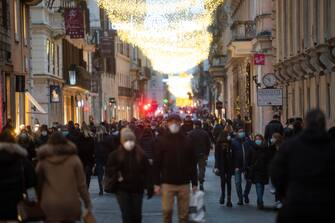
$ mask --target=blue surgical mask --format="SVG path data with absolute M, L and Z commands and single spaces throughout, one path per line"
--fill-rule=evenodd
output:
M 240 138 L 245 138 L 245 132 L 240 132 L 238 133 L 239 137 Z
M 262 140 L 255 140 L 255 144 L 259 146 L 263 145 L 262 144 Z

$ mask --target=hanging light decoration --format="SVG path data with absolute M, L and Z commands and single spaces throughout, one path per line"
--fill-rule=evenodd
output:
M 139 47 L 146 56 L 150 59 L 154 69 L 161 72 L 174 74 L 185 71 L 195 66 L 202 61 L 208 58 L 212 36 L 208 31 L 208 27 L 212 24 L 212 16 L 215 10 L 225 0 L 98 0 L 98 4 L 107 11 L 109 17 L 113 25 L 118 31 L 118 36 L 124 41 Z

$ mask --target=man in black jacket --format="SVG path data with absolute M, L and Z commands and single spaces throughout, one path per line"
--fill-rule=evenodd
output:
M 179 223 L 188 223 L 189 204 L 190 194 L 190 183 L 192 183 L 194 193 L 197 189 L 197 174 L 195 153 L 189 138 L 181 132 L 180 126 L 181 124 L 181 120 L 179 116 L 175 114 L 171 114 L 168 118 L 167 122 L 168 126 L 168 132 L 159 137 L 156 144 L 154 159 L 155 187 L 155 193 L 158 194 L 162 191 L 162 203 L 164 223 L 172 223 L 172 214 L 174 203 L 174 197 L 176 194 L 178 201 L 178 207 Z
M 335 215 L 334 211 L 335 185 L 335 181 L 331 179 L 335 174 L 335 143 L 326 131 L 326 123 L 324 114 L 321 111 L 315 110 L 307 114 L 306 121 L 306 129 L 299 136 L 285 142 L 279 150 L 274 158 L 270 169 L 271 179 L 280 197 L 284 198 L 283 208 L 279 210 L 277 221 L 278 223 L 315 222 L 331 222 Z
M 190 132 L 190 137 L 194 146 L 198 166 L 199 176 L 198 175 L 200 186 L 200 190 L 204 190 L 203 183 L 204 185 L 205 177 L 206 166 L 208 155 L 209 157 L 210 149 L 211 145 L 210 138 L 206 131 L 201 128 L 202 123 L 198 120 L 197 119 L 194 123 L 195 129 Z
M 284 129 L 282 123 L 280 121 L 280 116 L 276 114 L 276 115 L 273 116 L 273 120 L 269 122 L 265 129 L 264 137 L 267 144 L 268 145 L 270 145 L 270 141 L 274 133 L 278 133 L 283 136 L 284 132 Z

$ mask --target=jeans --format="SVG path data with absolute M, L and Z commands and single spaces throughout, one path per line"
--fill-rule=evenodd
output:
M 105 166 L 103 166 L 103 164 L 97 162 L 96 167 L 96 171 L 98 179 L 100 193 L 101 192 L 103 191 L 103 184 L 104 170 Z
M 198 169 L 199 175 L 198 177 L 200 184 L 203 184 L 205 180 L 205 173 L 206 169 L 207 157 L 206 155 L 201 155 L 198 159 Z
M 258 183 L 256 183 L 255 186 L 256 186 L 257 200 L 257 204 L 259 205 L 263 205 L 263 201 L 264 189 L 265 188 L 264 184 Z
M 163 184 L 162 187 L 162 199 L 163 217 L 164 223 L 172 223 L 172 218 L 174 202 L 174 197 L 176 196 L 177 197 L 178 205 L 178 213 L 179 223 L 188 223 L 189 208 L 190 192 L 190 186 L 189 184 L 183 185 L 179 185 Z
M 122 219 L 123 223 L 141 223 L 142 221 L 142 209 L 143 197 L 143 193 L 131 193 L 119 190 L 116 195 L 117 199 L 122 215 Z
M 225 190 L 227 184 L 227 199 L 230 200 L 231 200 L 231 178 L 232 178 L 231 174 L 227 174 L 225 173 L 220 176 L 221 178 L 221 194 L 223 201 L 225 198 L 225 194 L 226 196 Z
M 251 180 L 247 179 L 246 178 L 246 183 L 243 195 L 242 192 L 242 171 L 240 170 L 235 170 L 235 184 L 238 197 L 239 201 L 242 202 L 243 200 L 243 196 L 248 197 L 249 194 L 251 189 L 252 184 Z M 245 173 L 244 174 L 245 176 Z

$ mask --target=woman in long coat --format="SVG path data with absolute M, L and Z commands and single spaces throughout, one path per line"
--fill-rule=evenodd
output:
M 77 154 L 77 150 L 74 144 L 67 140 L 62 134 L 57 132 L 51 136 L 47 144 L 39 148 L 38 153 L 38 157 L 39 161 L 36 168 L 38 179 L 40 200 L 42 208 L 45 212 L 47 217 L 47 222 L 75 222 L 81 219 L 81 200 L 82 200 L 86 209 L 90 211 L 92 207 L 90 198 L 87 190 L 84 170 L 81 162 Z

